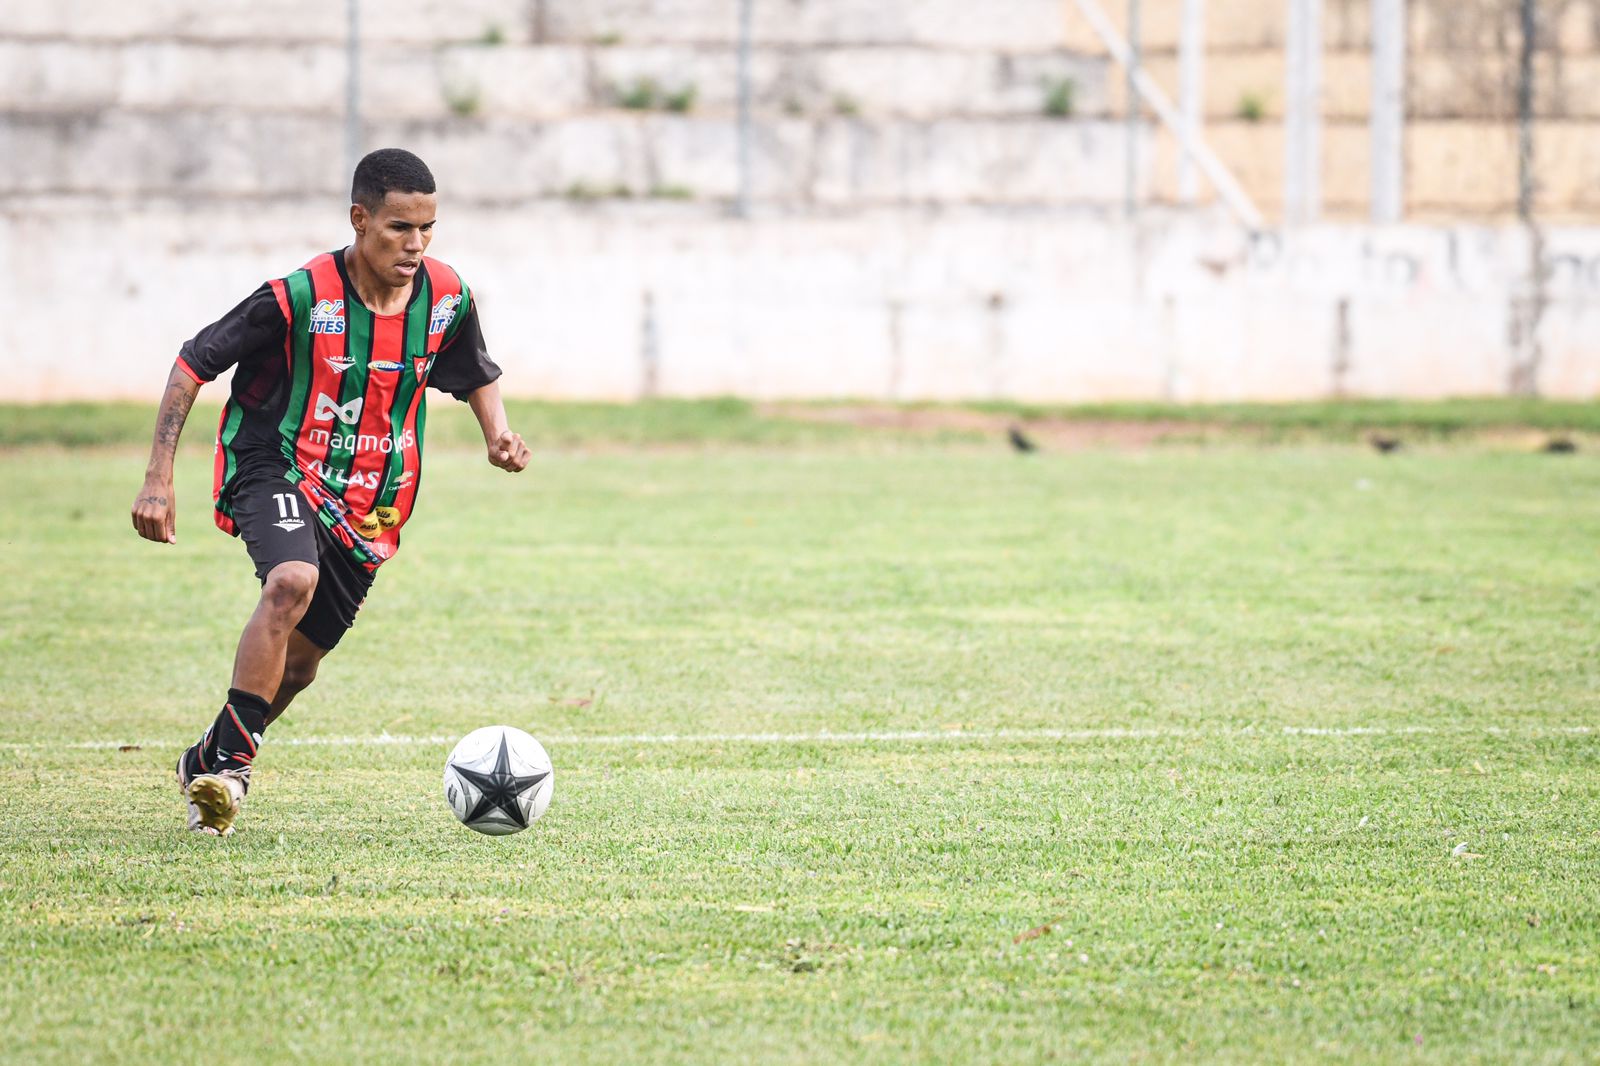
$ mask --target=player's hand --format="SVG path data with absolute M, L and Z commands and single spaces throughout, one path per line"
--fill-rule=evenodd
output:
M 175 543 L 175 497 L 172 483 L 146 480 L 132 507 L 132 523 L 139 535 L 148 540 L 167 543 Z
M 488 460 L 493 466 L 512 472 L 519 472 L 526 468 L 531 458 L 531 452 L 519 434 L 507 430 L 502 432 L 497 440 L 488 447 Z

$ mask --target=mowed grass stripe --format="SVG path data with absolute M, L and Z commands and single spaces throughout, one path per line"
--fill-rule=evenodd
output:
M 384 568 L 355 628 L 281 725 L 280 735 L 451 734 L 464 722 L 507 721 L 542 735 L 1000 729 L 1523 724 L 1600 718 L 1600 661 L 1592 652 L 1600 589 L 1593 554 L 1600 537 L 1600 463 L 1461 452 L 1390 461 L 1358 452 L 1310 450 L 1056 457 L 763 455 L 541 457 L 526 475 L 510 479 L 471 455 L 440 453 L 399 557 Z M 68 694 L 96 704 L 95 726 L 108 738 L 191 735 L 212 715 L 256 587 L 242 546 L 210 528 L 203 460 L 180 467 L 177 548 L 137 542 L 125 515 L 140 468 L 137 456 L 43 454 L 5 464 L 17 494 L 38 506 L 0 510 L 1 564 L 9 595 L 0 603 L 0 743 L 83 732 L 61 709 Z
M 975 743 L 1175 738 L 1239 739 L 1270 735 L 1314 737 L 1480 735 L 1488 737 L 1513 736 L 1586 736 L 1600 731 L 1597 726 L 1554 724 L 1530 727 L 1483 725 L 1465 725 L 1453 728 L 1425 726 L 1366 726 L 1344 727 L 1289 726 L 1264 729 L 1118 729 L 918 730 L 855 732 L 574 735 L 554 735 L 540 738 L 544 744 L 573 746 L 750 744 L 762 745 Z M 442 735 L 432 737 L 382 734 L 369 736 L 295 736 L 271 738 L 272 747 L 453 746 L 461 738 Z M 30 743 L 0 743 L 0 750 L 30 751 L 73 750 L 127 750 L 170 746 L 171 741 L 84 740 Z

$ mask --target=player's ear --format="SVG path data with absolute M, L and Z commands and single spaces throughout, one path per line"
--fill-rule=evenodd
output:
M 370 217 L 369 213 L 365 205 L 358 203 L 352 203 L 350 210 L 350 219 L 353 228 L 358 235 L 363 235 Z

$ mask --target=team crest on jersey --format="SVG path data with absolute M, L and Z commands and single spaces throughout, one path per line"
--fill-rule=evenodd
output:
M 430 361 L 430 356 L 417 356 L 414 360 L 414 367 L 416 376 L 419 380 L 426 374 Z
M 346 321 L 344 315 L 344 300 L 322 299 L 312 309 L 310 315 L 309 332 L 313 334 L 330 334 L 335 335 L 344 334 L 346 330 Z
M 441 297 L 433 307 L 429 327 L 429 335 L 441 334 L 449 327 L 462 303 L 462 297 L 459 293 Z

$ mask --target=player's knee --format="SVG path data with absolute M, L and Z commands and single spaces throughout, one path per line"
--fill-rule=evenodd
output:
M 296 620 L 302 616 L 309 605 L 318 581 L 318 569 L 307 563 L 293 562 L 279 565 L 268 574 L 262 593 L 262 603 L 275 615 Z

